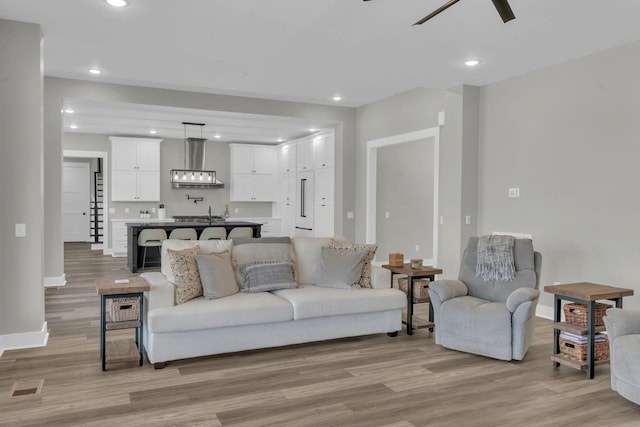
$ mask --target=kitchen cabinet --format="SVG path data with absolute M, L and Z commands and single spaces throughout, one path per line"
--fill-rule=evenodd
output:
M 127 229 L 126 222 L 132 220 L 128 219 L 115 219 L 111 221 L 112 255 L 114 257 L 127 257 Z
M 111 167 L 112 175 L 111 200 L 116 201 L 160 201 L 160 145 L 161 139 L 154 139 L 111 137 Z
M 279 188 L 280 192 L 280 201 L 287 202 L 294 202 L 296 199 L 296 173 L 288 173 L 280 176 Z
M 296 169 L 296 162 L 297 148 L 295 143 L 287 143 L 279 146 L 279 156 L 278 173 L 284 174 L 295 173 Z
M 334 166 L 334 135 L 332 131 L 331 133 L 325 133 L 318 135 L 313 138 L 313 160 L 315 169 L 330 168 Z
M 333 167 L 328 169 L 321 169 L 315 171 L 315 203 L 333 203 L 334 199 L 334 171 Z
M 284 202 L 280 204 L 279 208 L 281 219 L 281 235 L 291 237 L 295 236 L 296 202 Z
M 301 172 L 315 169 L 314 168 L 313 147 L 313 140 L 311 137 L 307 137 L 300 140 L 296 143 L 296 171 Z
M 231 144 L 231 174 L 262 174 L 273 175 L 276 170 L 276 152 L 274 147 L 268 146 L 260 146 L 245 144 Z
M 277 156 L 275 147 L 270 147 L 242 144 L 231 144 L 231 171 L 230 194 L 230 201 L 235 201 L 270 202 L 276 200 L 275 181 L 275 173 L 277 160 Z

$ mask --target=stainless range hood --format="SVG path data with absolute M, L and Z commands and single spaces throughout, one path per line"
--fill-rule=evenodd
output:
M 215 188 L 224 188 L 224 183 L 216 179 L 216 171 L 204 170 L 205 158 L 205 147 L 204 143 L 207 139 L 199 138 L 185 138 L 184 157 L 184 169 L 174 169 L 170 171 L 170 181 L 173 189 L 190 188 L 202 189 Z M 185 137 L 186 135 L 186 126 L 191 125 L 204 126 L 204 124 L 196 123 L 183 122 L 185 129 Z

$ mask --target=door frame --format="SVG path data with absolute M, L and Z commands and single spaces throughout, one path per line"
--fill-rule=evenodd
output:
M 440 129 L 444 124 L 444 112 L 438 113 L 438 126 L 434 127 L 373 140 L 367 141 L 366 204 L 366 243 L 372 244 L 376 242 L 377 213 L 377 152 L 379 148 L 410 142 L 424 140 L 434 144 L 434 166 L 433 211 L 433 241 L 432 258 L 424 261 L 426 264 L 437 265 L 438 253 L 439 209 L 439 161 Z
M 101 158 L 103 166 L 103 239 L 102 248 L 105 255 L 110 253 L 109 212 L 109 170 L 108 152 L 98 151 L 70 150 L 63 150 L 63 163 L 65 158 Z M 92 243 L 92 250 L 95 247 Z M 98 246 L 96 249 L 100 249 Z

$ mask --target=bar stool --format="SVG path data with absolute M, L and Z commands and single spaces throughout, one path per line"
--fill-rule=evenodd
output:
M 206 227 L 200 235 L 199 240 L 215 240 L 217 239 L 222 240 L 226 239 L 227 235 L 225 228 L 221 227 Z
M 177 228 L 172 230 L 169 236 L 169 239 L 192 240 L 197 240 L 197 233 L 195 229 L 191 228 Z
M 236 227 L 231 230 L 228 235 L 228 239 L 243 237 L 253 237 L 253 229 L 250 227 Z
M 167 239 L 167 235 L 165 229 L 143 229 L 138 236 L 138 247 L 144 247 L 143 259 L 142 264 L 142 270 L 144 270 L 146 262 L 147 247 L 158 247 L 159 258 L 160 256 L 160 247 L 162 246 L 162 242 Z

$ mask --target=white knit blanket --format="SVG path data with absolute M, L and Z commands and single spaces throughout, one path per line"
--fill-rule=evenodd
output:
M 515 267 L 513 254 L 513 250 L 515 239 L 513 236 L 505 235 L 490 235 L 486 236 L 481 236 L 478 241 L 477 250 L 476 276 L 481 278 L 486 281 L 490 281 L 494 280 L 501 281 L 511 281 L 515 276 Z

